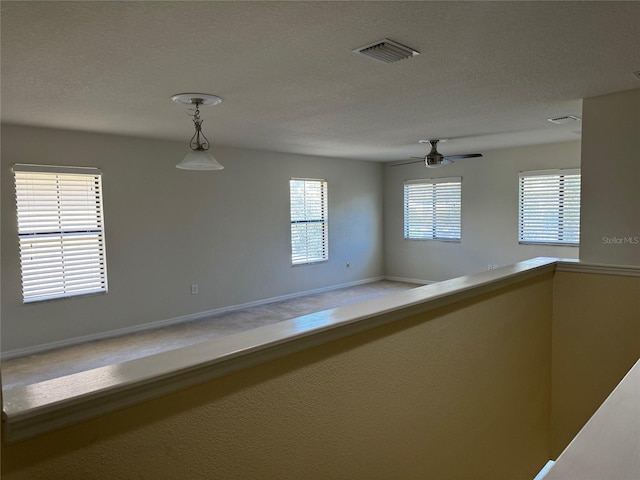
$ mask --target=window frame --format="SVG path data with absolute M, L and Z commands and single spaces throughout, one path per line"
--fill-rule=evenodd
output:
M 108 290 L 102 178 L 102 172 L 99 168 L 26 164 L 13 164 L 16 211 L 16 225 L 20 262 L 20 271 L 23 303 L 27 304 L 99 294 L 107 294 Z
M 462 176 L 454 177 L 446 177 L 404 180 L 403 185 L 403 235 L 405 240 L 430 241 L 435 241 L 451 243 L 461 243 L 462 237 Z M 425 208 L 431 208 L 431 235 L 417 236 L 411 233 L 411 228 L 419 228 L 419 220 L 410 211 L 411 206 L 409 202 L 410 188 L 415 185 L 426 186 L 431 186 L 432 191 L 431 198 L 436 200 L 425 204 Z M 441 209 L 450 208 L 445 205 L 451 201 L 449 196 L 453 194 L 458 196 L 453 200 L 457 205 L 457 213 L 454 218 L 455 225 L 450 225 L 450 220 L 442 216 L 447 213 Z M 442 201 L 449 200 L 441 206 L 440 215 L 437 198 L 438 193 L 443 197 Z M 453 236 L 444 234 L 445 230 L 454 228 Z M 445 185 L 454 184 L 454 187 L 445 187 Z M 413 219 L 416 224 L 411 224 Z M 426 194 L 424 199 L 428 200 Z
M 518 173 L 518 244 L 523 245 L 533 245 L 579 247 L 580 239 L 581 175 L 580 168 L 522 171 Z M 557 219 L 555 223 L 556 232 L 555 237 L 548 240 L 541 238 L 545 231 L 549 237 L 549 226 L 532 226 L 535 222 L 531 217 L 535 207 L 523 205 L 527 191 L 527 185 L 531 193 L 532 182 L 542 182 L 544 177 L 558 178 L 557 195 L 552 191 L 556 186 L 539 183 L 538 190 L 538 198 L 527 198 L 528 202 L 542 201 L 545 194 L 549 202 L 557 201 L 558 206 Z M 573 190 L 567 193 L 567 189 L 573 188 L 577 176 L 577 191 Z M 553 208 L 555 205 L 542 205 L 547 208 Z M 570 239 L 577 237 L 574 242 Z M 526 219 L 527 211 L 530 215 Z M 543 193 L 541 189 L 547 189 Z
M 328 184 L 326 179 L 292 177 L 289 181 L 290 230 L 290 254 L 291 266 L 295 267 L 329 262 L 329 239 L 328 216 Z M 293 182 L 301 182 L 319 184 L 321 190 L 320 195 L 319 203 L 312 206 L 320 211 L 320 218 L 311 218 L 306 214 L 304 218 L 294 219 L 294 197 Z M 296 250 L 295 243 L 295 225 L 302 225 L 321 224 L 321 241 L 322 243 L 320 255 L 310 255 L 308 250 L 312 250 L 307 240 L 304 249 L 306 252 Z M 307 199 L 306 191 L 303 200 L 306 206 Z

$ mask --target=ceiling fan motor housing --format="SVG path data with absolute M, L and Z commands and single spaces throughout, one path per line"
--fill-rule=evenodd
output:
M 441 165 L 443 160 L 443 155 L 439 154 L 441 153 L 436 152 L 435 154 L 430 153 L 425 157 L 426 165 L 432 167 Z
M 438 140 L 430 140 L 431 146 L 431 151 L 427 154 L 425 158 L 425 162 L 427 167 L 436 167 L 441 165 L 443 161 L 444 156 L 437 151 L 437 146 Z

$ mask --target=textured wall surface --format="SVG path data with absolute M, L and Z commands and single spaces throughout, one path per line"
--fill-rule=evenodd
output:
M 382 166 L 377 163 L 235 149 L 215 149 L 216 156 L 226 169 L 214 172 L 183 171 L 174 168 L 187 151 L 187 143 L 2 125 L 2 350 L 6 351 L 89 335 L 239 304 L 382 276 Z M 12 165 L 16 163 L 92 166 L 102 168 L 109 294 L 26 305 L 22 304 Z M 289 182 L 290 177 L 323 178 L 328 181 L 329 262 L 291 268 Z M 199 296 L 191 295 L 190 284 L 199 284 Z
M 548 433 L 550 409 L 552 274 L 546 274 L 499 291 L 373 329 L 133 407 L 13 445 L 3 447 L 2 474 L 6 480 L 74 479 L 306 479 L 313 480 L 342 479 L 366 480 L 400 478 L 404 480 L 445 479 L 530 480 L 548 459 Z
M 583 103 L 581 226 L 580 259 L 588 262 L 608 264 L 640 266 L 640 179 L 640 89 L 585 99 Z
M 557 457 L 616 386 L 640 356 L 640 278 L 632 277 L 556 272 L 554 281 L 552 365 L 552 413 L 551 446 L 552 459 Z

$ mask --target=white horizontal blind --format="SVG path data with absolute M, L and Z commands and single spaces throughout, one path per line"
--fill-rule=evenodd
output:
M 461 177 L 450 177 L 446 178 L 413 180 L 404 182 L 404 239 L 410 239 L 456 241 L 461 239 Z
M 24 303 L 107 291 L 107 285 L 101 185 L 101 174 L 98 169 L 88 168 L 23 165 L 16 164 L 14 168 L 23 297 Z
M 519 243 L 568 245 L 575 246 L 579 245 L 580 223 L 580 169 L 575 169 L 523 172 L 519 172 Z
M 327 212 L 327 182 L 323 180 L 303 179 L 290 179 L 291 231 L 292 261 L 293 265 L 314 263 L 328 260 L 328 235 Z

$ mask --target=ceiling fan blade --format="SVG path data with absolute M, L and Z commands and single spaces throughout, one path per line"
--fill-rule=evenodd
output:
M 470 158 L 483 157 L 483 155 L 478 153 L 474 154 L 469 154 L 455 155 L 445 156 L 444 159 L 447 160 L 454 160 Z
M 397 166 L 413 164 L 417 163 L 424 162 L 424 157 L 409 157 L 412 159 L 416 159 L 414 160 L 401 161 L 395 162 L 390 164 L 391 167 Z

